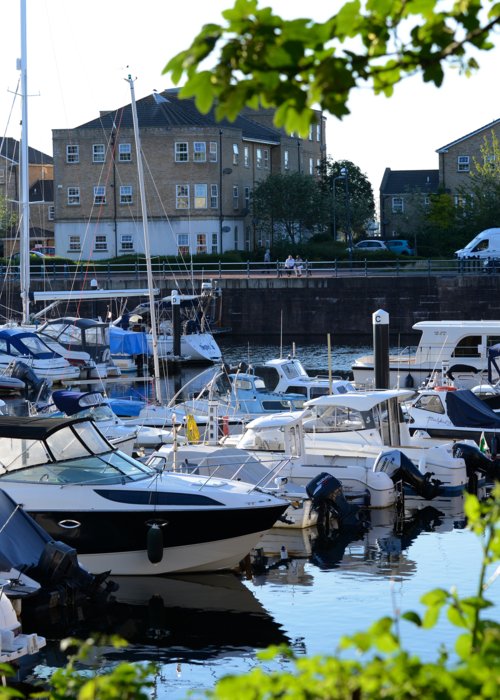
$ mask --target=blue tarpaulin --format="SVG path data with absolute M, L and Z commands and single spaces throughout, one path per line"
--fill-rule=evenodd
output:
M 150 354 L 148 349 L 147 334 L 143 332 L 138 332 L 126 330 L 116 326 L 109 326 L 110 351 L 112 354 L 145 355 Z

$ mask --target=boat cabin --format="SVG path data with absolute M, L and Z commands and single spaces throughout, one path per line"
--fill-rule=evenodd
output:
M 64 317 L 46 321 L 38 330 L 38 334 L 42 337 L 45 335 L 70 350 L 82 351 L 88 353 L 96 364 L 106 363 L 110 360 L 109 324 L 92 319 L 73 317 Z

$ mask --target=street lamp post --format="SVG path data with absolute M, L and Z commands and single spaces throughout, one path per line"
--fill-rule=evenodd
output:
M 348 246 L 350 259 L 352 259 L 352 237 L 350 217 L 350 202 L 348 180 L 348 172 L 346 168 L 341 168 L 341 175 L 344 179 L 345 185 L 345 195 L 346 217 L 346 242 Z

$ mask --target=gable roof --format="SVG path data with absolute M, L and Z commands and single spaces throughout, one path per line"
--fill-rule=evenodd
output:
M 136 102 L 138 122 L 141 128 L 153 127 L 168 129 L 174 127 L 211 127 L 241 129 L 242 137 L 250 140 L 276 144 L 280 142 L 280 131 L 262 125 L 246 117 L 240 115 L 232 123 L 225 119 L 217 122 L 213 108 L 206 114 L 201 114 L 197 109 L 193 99 L 179 99 L 178 94 L 179 90 L 176 88 L 165 90 L 161 93 L 156 92 Z M 112 130 L 113 124 L 117 128 L 133 128 L 133 121 L 131 103 L 115 110 L 101 114 L 98 118 L 77 127 L 79 129 L 89 129 L 94 128 Z
M 495 127 L 500 125 L 500 119 L 497 119 L 485 125 L 472 132 L 469 133 L 455 140 L 436 150 L 437 153 L 445 153 L 449 148 L 454 146 L 466 140 L 475 135 L 487 130 L 490 130 Z
M 438 191 L 439 181 L 439 170 L 400 170 L 394 171 L 386 167 L 380 188 L 380 194 L 402 194 L 406 192 L 416 192 L 414 191 L 434 193 Z
M 13 163 L 18 164 L 20 160 L 20 142 L 17 140 L 10 137 L 4 137 L 0 142 L 0 155 Z M 53 158 L 50 156 L 34 148 L 28 147 L 28 164 L 39 165 L 53 164 Z

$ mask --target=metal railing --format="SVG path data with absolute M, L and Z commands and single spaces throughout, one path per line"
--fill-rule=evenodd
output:
M 265 279 L 274 278 L 292 279 L 297 278 L 311 278 L 392 276 L 420 276 L 447 275 L 451 276 L 500 272 L 500 265 L 487 265 L 480 259 L 458 260 L 400 258 L 396 260 L 373 260 L 367 259 L 320 261 L 303 261 L 300 275 L 294 270 L 285 269 L 283 260 L 269 263 L 259 262 L 225 262 L 219 261 L 207 262 L 174 263 L 166 261 L 152 261 L 153 275 L 158 278 L 184 279 L 251 278 L 261 277 Z M 146 265 L 143 260 L 132 263 L 106 262 L 62 263 L 48 259 L 41 263 L 32 263 L 29 271 L 33 280 L 77 280 L 89 282 L 95 278 L 101 286 L 115 279 L 140 280 L 146 277 Z M 19 266 L 0 266 L 0 274 L 4 280 L 10 279 L 14 281 L 19 279 Z

